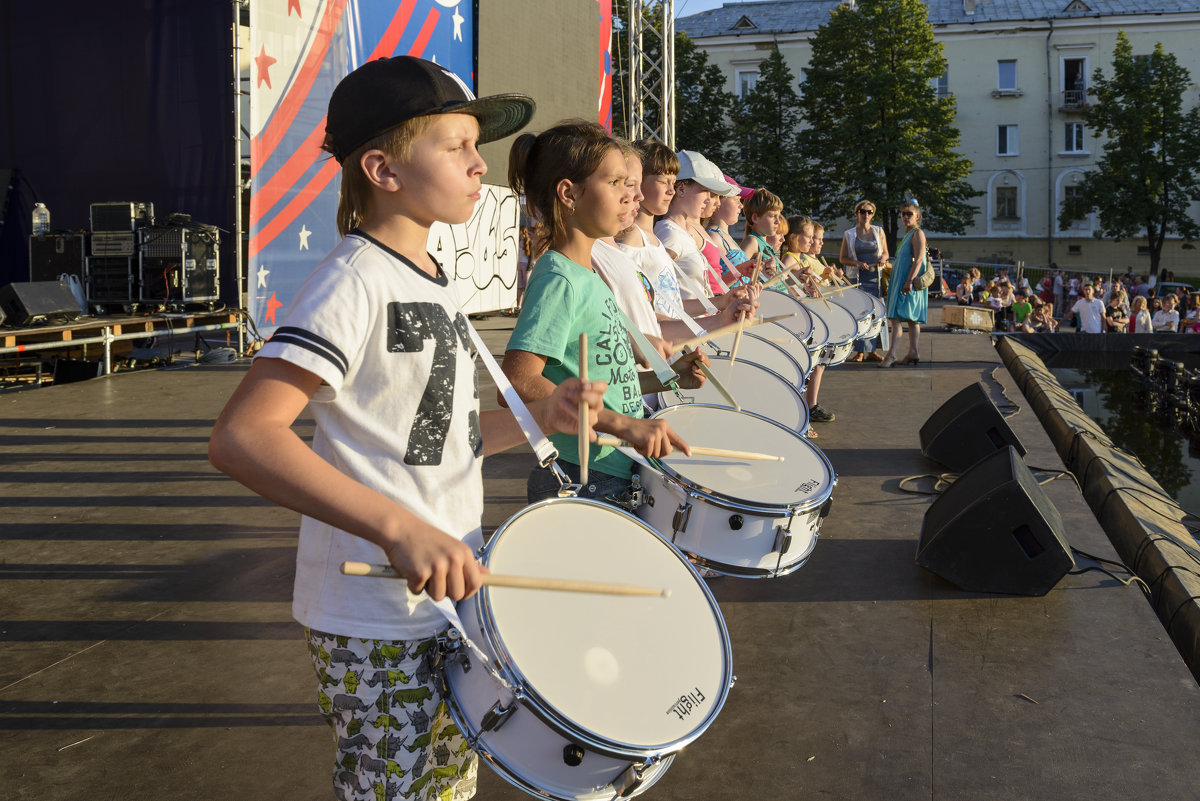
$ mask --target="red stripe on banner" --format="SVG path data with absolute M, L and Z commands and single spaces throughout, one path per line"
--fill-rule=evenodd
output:
M 255 226 L 323 152 L 318 148 L 324 137 L 325 117 L 279 171 L 252 196 L 251 213 L 251 227 Z M 338 172 L 340 165 L 332 157 L 280 212 L 271 222 L 259 229 L 249 242 L 249 253 L 256 254 L 266 247 L 306 208 L 312 197 L 320 193 Z M 404 0 L 377 45 L 363 62 L 392 55 L 407 27 L 417 0 Z M 435 9 L 431 9 L 424 22 L 415 42 L 409 50 L 409 55 L 420 55 L 431 37 L 441 14 Z
M 251 153 L 252 176 L 257 174 L 258 170 L 271 156 L 304 104 L 326 58 L 331 41 L 346 5 L 346 0 L 332 0 L 317 28 L 318 34 L 314 45 L 307 56 L 294 84 L 289 90 L 262 134 L 251 141 Z M 323 130 L 323 120 L 319 130 Z
M 311 198 L 323 191 L 340 169 L 340 165 L 331 157 L 321 168 L 317 174 L 307 183 L 270 223 L 260 229 L 249 239 L 249 253 L 254 254 L 260 253 L 276 237 L 309 205 Z
M 440 15 L 436 8 L 432 8 L 429 13 L 416 40 L 410 48 L 408 54 L 412 56 L 421 56 L 438 22 Z

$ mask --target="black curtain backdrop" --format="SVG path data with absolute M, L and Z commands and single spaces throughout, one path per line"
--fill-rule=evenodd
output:
M 12 189 L 0 234 L 0 285 L 28 279 L 28 240 L 33 202 L 46 203 L 54 230 L 87 230 L 91 202 L 151 201 L 160 225 L 172 212 L 189 213 L 194 221 L 221 227 L 221 283 L 223 300 L 232 305 L 238 297 L 234 259 L 234 164 L 236 156 L 233 122 L 235 78 L 231 61 L 233 6 L 229 0 L 41 0 L 0 0 L 0 170 L 13 169 Z

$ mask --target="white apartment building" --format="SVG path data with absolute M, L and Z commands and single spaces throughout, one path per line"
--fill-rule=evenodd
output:
M 964 236 L 931 233 L 931 241 L 951 260 L 1013 263 L 1021 260 L 1031 267 L 1055 262 L 1062 268 L 1145 272 L 1150 265 L 1143 237 L 1117 242 L 1094 238 L 1095 219 L 1078 220 L 1070 231 L 1059 231 L 1057 220 L 1062 201 L 1102 153 L 1100 143 L 1084 125 L 1083 114 L 1089 101 L 1088 85 L 1096 67 L 1109 76 L 1118 31 L 1124 30 L 1137 54 L 1149 54 L 1158 42 L 1189 71 L 1193 81 L 1182 98 L 1185 111 L 1200 102 L 1200 0 L 933 0 L 927 4 L 936 37 L 944 44 L 949 69 L 932 90 L 955 96 L 961 152 L 975 164 L 969 181 L 984 194 L 972 200 L 980 210 Z M 677 29 L 686 32 L 728 76 L 727 90 L 742 94 L 756 82 L 759 64 L 776 45 L 799 81 L 811 55 L 810 40 L 840 0 L 775 0 L 734 4 L 677 19 Z M 1165 243 L 1160 267 L 1184 275 L 1200 276 L 1200 249 L 1186 249 L 1177 237 Z

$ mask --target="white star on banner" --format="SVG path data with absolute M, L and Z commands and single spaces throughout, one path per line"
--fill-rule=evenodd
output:
M 267 288 L 267 277 L 271 272 L 265 268 L 265 265 L 260 265 L 260 268 L 257 273 L 257 288 Z
M 452 20 L 453 18 L 454 26 L 453 39 L 459 41 L 463 41 L 462 34 L 462 24 L 466 19 L 459 14 L 459 7 L 456 5 Z
M 299 250 L 309 250 L 308 240 L 312 232 L 307 229 L 302 223 L 302 227 L 299 233 L 300 240 L 299 245 Z

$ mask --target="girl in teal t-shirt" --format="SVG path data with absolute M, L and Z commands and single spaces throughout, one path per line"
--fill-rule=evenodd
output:
M 644 419 L 641 396 L 661 388 L 651 374 L 649 382 L 640 377 L 621 311 L 606 284 L 591 267 L 591 251 L 597 237 L 612 236 L 629 225 L 635 213 L 633 188 L 627 185 L 627 166 L 618 144 L 598 124 L 562 123 L 539 135 L 525 134 L 515 141 L 510 154 L 510 186 L 524 196 L 531 216 L 540 221 L 537 231 L 539 248 L 547 248 L 530 275 L 521 313 L 506 350 L 502 369 L 525 401 L 545 397 L 561 381 L 579 374 L 579 334 L 587 333 L 589 379 L 609 382 L 595 430 L 614 434 L 648 457 L 666 456 L 675 448 L 691 451 L 665 421 Z M 589 480 L 578 497 L 595 497 L 621 503 L 630 485 L 634 463 L 615 448 L 591 446 L 588 461 Z M 578 437 L 555 435 L 551 437 L 559 451 L 559 465 L 574 482 L 580 479 Z M 550 472 L 537 467 L 531 475 L 527 490 L 530 502 L 557 495 L 558 483 Z M 695 365 L 687 360 L 675 365 L 689 385 L 698 385 Z

